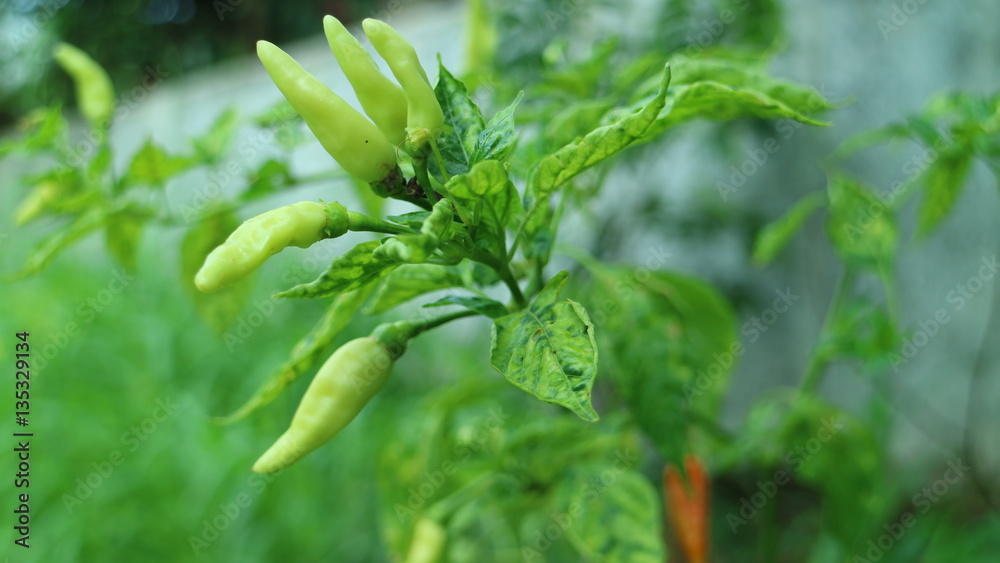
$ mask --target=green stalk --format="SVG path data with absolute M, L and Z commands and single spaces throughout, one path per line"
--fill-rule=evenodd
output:
M 821 353 L 824 337 L 829 328 L 836 313 L 840 307 L 848 287 L 853 279 L 853 275 L 849 270 L 845 270 L 839 277 L 835 291 L 825 316 L 818 339 L 819 343 L 812 353 L 803 378 L 799 386 L 799 394 L 813 393 L 820 381 L 824 370 L 829 361 L 825 353 Z

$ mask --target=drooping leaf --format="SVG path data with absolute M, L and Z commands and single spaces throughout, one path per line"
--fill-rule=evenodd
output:
M 374 283 L 359 289 L 341 294 L 333 299 L 323 316 L 310 331 L 293 347 L 289 359 L 270 374 L 250 399 L 229 415 L 214 419 L 220 424 L 229 424 L 241 420 L 273 401 L 289 385 L 304 373 L 325 358 L 331 344 L 361 308 L 374 289 Z
M 173 176 L 193 166 L 194 162 L 189 158 L 169 154 L 149 139 L 133 157 L 125 176 L 126 182 L 161 187 Z
M 470 160 L 470 165 L 489 160 L 495 160 L 502 161 L 508 157 L 515 146 L 516 136 L 513 118 L 513 114 L 523 98 L 523 90 L 510 105 L 496 113 L 485 126 L 478 136 Z
M 563 271 L 553 277 L 539 293 L 527 309 L 495 319 L 492 330 L 491 363 L 508 381 L 542 400 L 566 407 L 586 421 L 596 421 L 598 416 L 591 406 L 591 391 L 596 374 L 598 357 L 593 325 L 586 311 L 580 304 L 570 300 L 555 301 L 568 280 L 568 272 Z
M 257 170 L 250 174 L 248 179 L 250 183 L 243 195 L 244 200 L 254 200 L 282 190 L 287 186 L 293 183 L 294 179 L 289 169 L 287 162 L 271 159 L 262 164 Z
M 645 133 L 643 141 L 650 140 L 676 125 L 697 118 L 704 118 L 719 121 L 727 121 L 745 117 L 755 117 L 765 119 L 787 118 L 803 123 L 814 125 L 829 125 L 829 123 L 817 120 L 797 109 L 793 108 L 761 91 L 737 88 L 728 84 L 706 81 L 683 85 L 672 88 L 665 111 Z
M 509 310 L 503 304 L 494 300 L 478 296 L 465 296 L 449 295 L 435 302 L 424 305 L 424 307 L 435 307 L 451 305 L 458 305 L 486 316 L 492 319 L 496 319 L 507 314 Z
M 191 298 L 200 317 L 218 334 L 224 334 L 237 319 L 250 298 L 254 285 L 248 281 L 208 294 L 201 291 L 194 285 L 194 278 L 209 253 L 220 244 L 240 225 L 240 221 L 232 211 L 207 214 L 205 219 L 195 224 L 189 229 L 182 242 L 180 272 L 182 286 Z
M 384 312 L 423 294 L 443 289 L 463 286 L 465 282 L 459 270 L 454 267 L 429 264 L 406 264 L 389 274 L 381 285 L 366 312 L 370 314 L 376 314 Z
M 280 298 L 318 298 L 359 289 L 382 278 L 401 264 L 392 260 L 374 257 L 373 253 L 380 245 L 381 241 L 368 241 L 357 245 L 344 254 L 333 260 L 327 271 L 314 281 L 298 285 L 274 296 Z
M 832 104 L 815 90 L 769 76 L 763 71 L 748 65 L 744 62 L 730 59 L 729 58 L 688 58 L 680 61 L 673 65 L 672 85 L 676 86 L 708 82 L 723 84 L 735 88 L 760 92 L 772 100 L 803 115 L 810 115 L 833 108 Z
M 973 152 L 962 146 L 952 147 L 944 150 L 925 173 L 924 182 L 925 195 L 919 209 L 918 228 L 921 234 L 926 235 L 933 231 L 947 216 L 953 207 L 964 185 L 967 174 L 972 162 Z
M 762 266 L 771 262 L 785 247 L 812 214 L 826 202 L 826 193 L 813 193 L 804 197 L 797 202 L 780 218 L 764 227 L 758 234 L 754 242 L 752 258 L 757 265 Z

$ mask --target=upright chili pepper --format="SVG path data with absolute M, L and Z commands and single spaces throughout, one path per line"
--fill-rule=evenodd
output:
M 392 144 L 399 145 L 405 139 L 407 122 L 407 99 L 402 89 L 381 72 L 373 59 L 352 34 L 334 16 L 326 16 L 323 21 L 325 34 L 331 49 L 354 91 L 365 112 Z
M 677 468 L 671 464 L 666 465 L 663 476 L 664 502 L 674 531 L 689 563 L 704 563 L 708 562 L 709 544 L 708 530 L 709 504 L 709 482 L 704 466 L 698 457 L 692 454 L 687 454 L 684 459 L 684 463 L 690 489 L 689 493 Z
M 363 29 L 378 53 L 388 64 L 394 76 L 402 87 L 407 101 L 407 136 L 412 146 L 418 149 L 440 132 L 444 124 L 444 116 L 427 76 L 413 47 L 397 32 L 386 23 L 372 19 L 365 19 L 363 23 Z
M 321 367 L 305 393 L 288 429 L 253 465 L 253 471 L 260 473 L 274 473 L 292 464 L 330 440 L 352 421 L 362 409 L 385 384 L 390 374 L 394 359 L 387 346 L 372 336 L 354 339 L 340 347 Z
M 328 153 L 349 173 L 364 182 L 371 183 L 381 181 L 397 167 L 395 149 L 379 129 L 316 78 L 307 72 L 293 59 L 278 47 L 266 41 L 258 41 L 257 46 L 258 55 L 272 79 L 295 110 L 300 115 Z
M 107 126 L 115 106 L 115 94 L 111 81 L 104 69 L 86 53 L 74 46 L 66 43 L 59 43 L 53 53 L 54 59 L 73 79 L 80 111 L 93 127 L 103 128 Z

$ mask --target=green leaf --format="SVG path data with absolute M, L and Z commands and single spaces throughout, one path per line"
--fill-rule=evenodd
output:
M 67 124 L 60 105 L 37 109 L 31 112 L 18 124 L 19 128 L 25 131 L 22 138 L 3 143 L 0 147 L 0 156 L 17 149 L 32 152 L 55 148 L 61 145 L 68 149 L 66 136 Z
M 243 194 L 243 200 L 254 200 L 282 190 L 294 183 L 294 179 L 290 172 L 287 162 L 271 159 L 262 164 L 248 179 L 251 183 Z
M 564 406 L 586 421 L 596 421 L 598 416 L 591 406 L 591 391 L 596 374 L 598 357 L 593 325 L 584 308 L 579 304 L 570 300 L 555 302 L 568 280 L 568 272 L 563 271 L 553 277 L 539 293 L 527 309 L 496 319 L 492 327 L 491 364 L 511 383 L 544 401 Z
M 708 82 L 722 84 L 735 88 L 759 92 L 774 101 L 803 115 L 810 115 L 833 108 L 832 104 L 813 89 L 773 78 L 762 72 L 741 62 L 729 59 L 713 58 L 699 58 L 697 59 L 685 59 L 673 65 L 672 85 L 676 86 Z
M 155 144 L 151 138 L 143 146 L 133 157 L 125 176 L 126 181 L 130 183 L 141 184 L 162 187 L 169 178 L 192 167 L 195 163 L 189 158 L 171 155 Z
M 730 374 L 743 350 L 736 336 L 736 317 L 729 304 L 717 290 L 700 280 L 679 274 L 626 267 L 606 266 L 588 261 L 584 263 L 594 273 L 595 285 L 587 293 L 592 310 L 601 312 L 594 318 L 601 319 L 600 344 L 611 364 L 610 372 L 615 374 L 616 382 L 641 428 L 668 460 L 680 464 L 682 452 L 687 451 L 688 431 L 702 420 L 716 420 L 721 399 L 725 395 Z
M 235 108 L 230 108 L 221 115 L 213 124 L 207 133 L 193 141 L 194 146 L 198 155 L 205 163 L 217 163 L 227 153 L 239 123 L 239 114 Z
M 875 537 L 884 531 L 881 526 L 890 516 L 890 497 L 885 494 L 884 455 L 869 427 L 837 408 L 813 397 L 803 396 L 796 399 L 791 411 L 783 420 L 778 434 L 789 469 L 799 481 L 810 484 L 823 492 L 823 525 L 834 533 L 848 552 L 861 552 L 869 537 Z
M 889 262 L 895 253 L 898 238 L 893 211 L 875 197 L 873 192 L 859 181 L 843 175 L 830 177 L 828 189 L 829 205 L 829 214 L 827 224 L 827 233 L 836 251 L 847 264 L 860 267 L 874 269 Z
M 70 224 L 61 228 L 57 231 L 43 240 L 31 253 L 22 268 L 16 272 L 2 276 L 5 281 L 13 281 L 25 278 L 42 270 L 60 253 L 81 239 L 104 226 L 109 218 L 103 209 L 93 208 L 74 218 Z
M 496 319 L 509 313 L 506 306 L 501 303 L 494 300 L 476 296 L 453 296 L 447 296 L 435 302 L 423 305 L 425 308 L 436 307 L 451 305 L 458 305 L 486 316 L 492 319 Z
M 572 478 L 562 480 L 557 487 L 555 513 L 565 516 L 568 526 L 568 539 L 579 554 L 580 560 L 595 561 L 642 563 L 660 563 L 665 560 L 666 551 L 662 538 L 661 500 L 657 492 L 641 474 L 626 466 L 624 471 L 614 471 L 614 479 L 608 479 L 607 465 L 594 464 L 576 469 Z M 603 483 L 596 495 L 592 486 L 597 482 Z
M 429 264 L 406 264 L 390 273 L 381 285 L 366 313 L 371 314 L 378 314 L 384 312 L 423 294 L 443 289 L 464 286 L 465 282 L 458 268 Z
M 360 309 L 374 289 L 375 285 L 368 285 L 357 290 L 343 293 L 334 298 L 323 316 L 310 331 L 293 348 L 289 359 L 278 368 L 274 370 L 249 400 L 229 415 L 214 419 L 219 423 L 228 424 L 241 420 L 273 401 L 289 385 L 304 373 L 325 358 L 331 344 Z
M 821 192 L 807 195 L 794 204 L 782 217 L 764 227 L 757 235 L 754 245 L 752 259 L 759 266 L 763 266 L 769 263 L 782 251 L 792 238 L 801 228 L 812 213 L 823 206 L 826 200 L 826 194 Z
M 517 192 L 504 166 L 497 160 L 488 160 L 476 164 L 467 174 L 451 178 L 447 185 L 448 196 L 456 205 L 460 216 L 465 224 L 471 227 L 485 227 L 490 234 L 502 242 L 506 226 L 520 213 L 520 203 Z
M 141 242 L 142 231 L 146 221 L 140 216 L 126 209 L 109 216 L 105 233 L 107 248 L 116 259 L 128 270 L 136 270 L 136 258 Z
M 479 135 L 470 159 L 470 165 L 489 160 L 504 161 L 514 149 L 516 139 L 513 115 L 525 94 L 522 90 L 510 105 L 495 114 L 486 125 Z
M 382 278 L 400 265 L 397 261 L 376 258 L 372 253 L 381 245 L 381 241 L 368 241 L 357 245 L 343 255 L 333 260 L 327 271 L 312 282 L 298 285 L 274 296 L 281 298 L 318 298 L 359 289 Z
M 942 151 L 939 157 L 926 172 L 924 178 L 925 196 L 919 208 L 918 229 L 922 235 L 926 235 L 933 231 L 949 213 L 954 205 L 962 189 L 973 158 L 973 152 L 964 146 L 953 146 Z
M 530 173 L 527 182 L 526 205 L 528 211 L 525 218 L 524 231 L 528 244 L 524 250 L 533 252 L 535 256 L 547 256 L 549 246 L 538 247 L 531 244 L 537 235 L 544 233 L 551 217 L 549 199 L 556 189 L 584 170 L 612 156 L 625 148 L 641 137 L 654 122 L 665 104 L 670 77 L 670 65 L 664 69 L 658 94 L 641 109 L 606 126 L 596 129 L 583 138 L 565 146 L 539 161 Z
M 461 174 L 467 171 L 472 161 L 472 155 L 484 126 L 483 118 L 478 107 L 469 97 L 465 84 L 455 78 L 442 64 L 439 56 L 439 79 L 435 89 L 435 94 L 444 114 L 445 120 L 445 129 L 439 137 L 437 142 L 449 174 Z
M 192 300 L 199 316 L 218 334 L 224 334 L 238 318 L 251 296 L 253 288 L 253 283 L 242 283 L 208 294 L 201 291 L 194 285 L 194 278 L 209 253 L 226 239 L 242 223 L 232 211 L 208 213 L 206 218 L 192 226 L 185 235 L 181 245 L 180 262 L 181 285 Z
M 765 119 L 787 118 L 811 125 L 829 125 L 829 123 L 817 120 L 758 90 L 737 88 L 727 84 L 706 81 L 672 87 L 666 111 L 646 130 L 642 140 L 648 141 L 680 123 L 697 118 L 705 118 L 717 121 L 728 121 L 743 117 L 755 117 Z

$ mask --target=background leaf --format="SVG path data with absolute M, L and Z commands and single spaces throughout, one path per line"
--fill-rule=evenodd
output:
M 825 193 L 813 193 L 802 198 L 786 211 L 782 217 L 767 225 L 757 234 L 754 243 L 752 258 L 757 265 L 762 266 L 771 262 L 785 247 L 799 231 L 809 217 L 826 202 L 826 197 Z
M 190 228 L 182 241 L 180 271 L 181 283 L 192 300 L 199 315 L 216 333 L 221 334 L 226 332 L 238 318 L 252 293 L 254 275 L 240 283 L 209 294 L 200 291 L 194 284 L 194 278 L 209 253 L 226 239 L 241 223 L 233 211 L 207 213 L 205 218 Z

